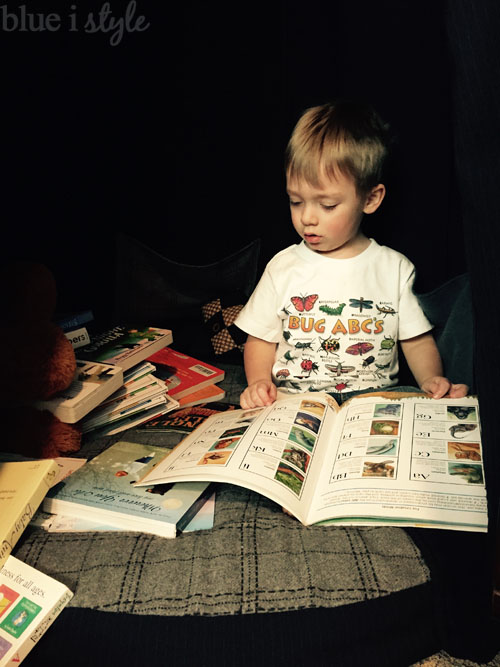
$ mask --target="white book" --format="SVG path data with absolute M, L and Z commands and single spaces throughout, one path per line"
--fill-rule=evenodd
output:
M 0 570 L 0 667 L 18 664 L 24 659 L 73 596 L 72 592 L 62 583 L 26 564 L 11 555 Z

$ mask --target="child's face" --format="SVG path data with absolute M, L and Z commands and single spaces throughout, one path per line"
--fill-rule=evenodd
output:
M 338 172 L 334 179 L 323 174 L 318 187 L 313 186 L 303 179 L 287 178 L 287 191 L 289 195 L 292 221 L 295 229 L 304 240 L 310 249 L 326 256 L 340 259 L 356 256 L 368 246 L 369 242 L 360 229 L 363 212 L 369 212 L 368 198 L 359 197 L 352 179 Z

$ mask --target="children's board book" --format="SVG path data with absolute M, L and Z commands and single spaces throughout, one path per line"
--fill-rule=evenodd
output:
M 170 347 L 166 347 L 149 357 L 148 361 L 156 365 L 155 375 L 165 381 L 169 395 L 178 400 L 187 395 L 224 379 L 225 372 L 217 367 L 174 350 Z
M 161 447 L 120 441 L 102 452 L 49 491 L 43 503 L 43 511 L 91 520 L 129 530 L 154 534 L 173 539 L 178 530 L 182 530 L 199 510 L 211 493 L 208 482 L 192 482 L 135 488 L 134 484 L 142 474 L 151 470 L 157 461 L 162 458 L 167 450 Z
M 73 596 L 72 592 L 63 584 L 10 555 L 0 570 L 0 667 L 12 666 L 21 663 Z
M 129 328 L 122 326 L 118 326 L 92 338 L 90 345 L 79 348 L 78 357 L 88 361 L 100 362 L 120 366 L 124 371 L 141 362 L 154 353 L 171 344 L 173 339 L 171 330 L 151 327 L 137 328 Z
M 108 364 L 84 361 L 77 358 L 75 377 L 70 386 L 51 399 L 36 402 L 37 407 L 49 410 L 64 423 L 76 423 L 112 394 L 123 384 L 123 373 L 120 367 Z
M 0 567 L 2 566 L 38 508 L 59 472 L 59 468 L 56 462 L 50 458 L 45 460 L 9 462 L 0 462 Z
M 338 525 L 393 525 L 431 527 L 487 532 L 487 512 L 478 400 L 474 397 L 435 400 L 420 394 L 399 394 L 387 392 L 354 397 L 340 407 L 327 394 L 315 393 L 288 396 L 265 408 L 228 411 L 210 417 L 139 481 L 139 485 L 186 481 L 207 481 L 226 482 L 252 489 L 278 503 L 305 524 L 332 523 Z
M 220 402 L 225 396 L 226 391 L 216 384 L 210 384 L 203 388 L 186 395 L 180 398 L 179 402 L 182 407 L 186 407 L 201 404 L 205 404 L 209 402 Z
M 239 409 L 239 405 L 219 402 L 202 404 L 178 409 L 161 416 L 142 424 L 139 430 L 156 432 L 169 431 L 173 431 L 183 433 L 191 433 L 211 416 L 225 411 Z

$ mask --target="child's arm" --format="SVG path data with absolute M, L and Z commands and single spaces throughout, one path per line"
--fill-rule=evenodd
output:
M 440 354 L 434 339 L 431 333 L 426 333 L 413 338 L 401 341 L 401 346 L 409 367 L 421 389 L 437 399 L 446 396 L 452 398 L 459 398 L 467 395 L 468 386 L 464 384 L 453 384 L 446 378 L 442 376 L 443 370 Z
M 272 380 L 272 368 L 275 360 L 276 344 L 249 335 L 245 344 L 244 353 L 244 360 L 245 370 L 248 386 L 240 397 L 240 403 L 242 408 L 246 409 L 270 405 L 276 400 L 277 390 L 276 386 Z

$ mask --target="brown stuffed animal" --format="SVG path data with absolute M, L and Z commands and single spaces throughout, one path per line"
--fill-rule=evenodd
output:
M 77 451 L 80 447 L 81 433 L 77 426 L 63 423 L 50 412 L 37 409 L 31 404 L 37 400 L 50 398 L 70 385 L 75 376 L 76 364 L 74 350 L 61 328 L 51 322 L 55 311 L 57 296 L 55 280 L 50 270 L 42 264 L 26 261 L 19 261 L 6 265 L 0 272 L 1 307 L 0 322 L 0 348 L 2 355 L 0 389 L 0 415 L 2 419 L 2 450 L 36 458 L 50 458 Z

